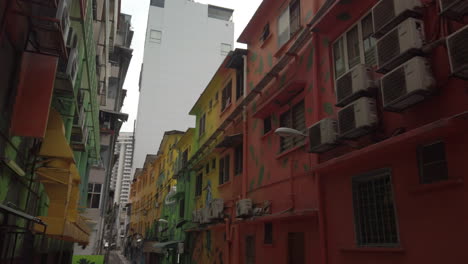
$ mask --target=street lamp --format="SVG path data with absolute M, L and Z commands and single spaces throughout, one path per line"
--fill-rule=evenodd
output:
M 168 223 L 168 221 L 164 219 L 160 218 L 158 221 L 162 223 Z
M 300 131 L 295 129 L 284 127 L 278 127 L 274 132 L 275 134 L 280 136 L 281 137 L 286 137 L 284 138 L 291 137 L 306 137 L 306 135 Z

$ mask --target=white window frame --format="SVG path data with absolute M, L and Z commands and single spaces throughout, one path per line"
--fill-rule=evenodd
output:
M 222 56 L 227 56 L 232 49 L 232 45 L 227 43 L 221 43 L 221 51 L 220 51 Z
M 333 66 L 333 71 L 335 80 L 347 73 L 351 68 L 349 68 L 348 52 L 347 35 L 356 25 L 358 28 L 359 47 L 360 55 L 360 64 L 365 64 L 365 57 L 363 37 L 362 22 L 368 15 L 372 13 L 372 11 L 370 11 L 365 14 L 359 18 L 359 20 L 352 25 L 347 28 L 345 32 L 338 37 L 332 44 L 331 48 L 332 52 Z M 334 50 L 335 44 L 339 42 L 342 39 L 344 47 L 343 52 L 345 70 L 342 74 L 338 76 L 336 72 L 335 61 L 335 55 Z M 375 56 L 377 56 L 376 49 L 375 51 Z M 375 50 L 377 45 L 374 45 Z
M 150 28 L 149 37 L 149 41 L 153 43 L 161 44 L 162 40 L 162 32 L 161 30 L 151 29 Z M 153 33 L 159 33 L 159 39 L 158 36 L 153 36 Z

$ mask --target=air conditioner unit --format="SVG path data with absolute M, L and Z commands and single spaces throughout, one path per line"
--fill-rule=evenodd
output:
M 193 211 L 192 214 L 192 222 L 196 223 L 200 223 L 201 217 L 202 219 L 201 214 L 201 210 L 199 209 L 197 209 Z
M 374 129 L 377 124 L 378 120 L 376 109 L 376 104 L 375 99 L 363 97 L 342 109 L 338 113 L 338 117 L 339 137 L 346 139 L 352 139 L 360 137 L 369 133 Z
M 447 38 L 447 42 L 448 52 L 451 70 L 452 75 L 462 79 L 468 80 L 468 25 L 467 25 L 451 35 Z
M 372 88 L 375 88 L 375 84 L 373 80 L 372 72 L 371 68 L 365 65 L 360 64 L 353 68 L 341 77 L 337 79 L 335 84 L 336 92 L 337 106 L 342 107 L 350 103 L 358 98 L 363 96 L 370 95 Z
M 320 153 L 325 152 L 333 148 L 337 145 L 338 134 L 337 133 L 337 121 L 329 118 L 325 118 L 308 128 L 309 144 L 309 153 Z
M 183 242 L 179 242 L 177 246 L 177 252 L 178 254 L 182 254 L 186 251 L 184 251 L 185 246 L 184 248 L 184 244 Z
M 248 217 L 252 215 L 252 208 L 253 204 L 251 199 L 243 199 L 236 202 L 236 217 L 241 218 L 243 218 Z
M 57 0 L 58 3 L 56 7 L 37 4 L 33 3 L 31 7 L 31 11 L 32 17 L 31 21 L 32 27 L 35 32 L 35 37 L 38 44 L 42 49 L 49 52 L 60 49 L 56 46 L 66 42 L 71 23 L 69 13 L 70 15 L 71 0 Z M 60 43 L 57 43 L 57 33 L 60 33 Z
M 211 220 L 209 216 L 210 211 L 208 207 L 203 207 L 205 208 L 200 209 L 201 214 L 199 215 L 201 215 L 200 220 L 200 224 L 207 224 L 211 222 Z
M 210 205 L 209 212 L 209 218 L 212 219 L 223 219 L 224 215 L 224 203 L 223 199 L 213 199 Z
M 377 52 L 378 68 L 377 72 L 382 73 L 386 73 L 400 65 L 413 57 L 417 55 L 422 55 L 422 48 L 425 43 L 424 28 L 423 21 L 412 18 L 408 18 L 394 29 L 377 41 Z
M 461 20 L 463 17 L 468 15 L 468 1 L 464 0 L 439 0 L 439 3 L 441 14 L 450 18 L 457 20 Z
M 421 0 L 382 0 L 374 6 L 372 12 L 374 28 L 374 35 L 376 38 L 380 38 L 407 18 L 410 17 L 418 18 L 421 17 L 422 11 L 422 4 Z
M 429 62 L 425 58 L 419 57 L 414 57 L 414 58 L 384 76 L 381 80 L 381 93 L 382 93 L 384 109 L 388 111 L 392 111 L 399 112 L 423 100 L 434 91 L 435 85 L 435 80 L 432 75 Z

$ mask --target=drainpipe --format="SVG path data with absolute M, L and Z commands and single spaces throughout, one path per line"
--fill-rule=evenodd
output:
M 296 160 L 292 159 L 290 165 L 289 182 L 289 186 L 290 190 L 289 196 L 291 203 L 291 207 L 286 210 L 293 210 L 294 212 L 295 206 L 294 192 L 293 181 L 293 177 L 294 165 L 295 161 Z M 290 153 L 294 156 L 295 153 Z
M 247 135 L 248 131 L 248 117 L 247 119 L 248 113 L 246 105 L 245 107 L 244 105 L 243 120 L 244 125 L 243 130 L 243 163 L 242 184 L 242 198 L 246 198 L 247 196 L 248 163 L 247 152 L 248 154 L 248 139 Z M 247 57 L 245 54 L 243 57 L 244 65 L 243 63 L 244 69 L 243 68 L 244 73 L 244 97 L 247 93 L 247 80 Z

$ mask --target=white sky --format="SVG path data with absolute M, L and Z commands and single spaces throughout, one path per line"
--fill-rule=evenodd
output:
M 133 57 L 125 80 L 124 87 L 128 92 L 124 102 L 123 110 L 122 111 L 129 114 L 129 119 L 123 126 L 121 131 L 128 132 L 133 131 L 134 120 L 136 118 L 138 106 L 139 89 L 138 85 L 141 66 L 143 58 L 145 35 L 149 5 L 149 0 L 122 0 L 121 8 L 121 12 L 132 16 L 132 26 L 134 31 L 134 35 L 131 48 L 133 48 Z M 234 9 L 234 15 L 235 31 L 234 40 L 236 41 L 239 36 L 262 1 L 263 0 L 196 0 L 194 1 L 206 4 L 211 4 L 228 8 Z M 240 44 L 236 44 L 236 47 L 241 47 L 245 48 L 245 45 Z

